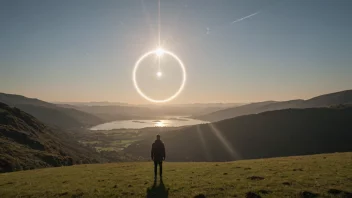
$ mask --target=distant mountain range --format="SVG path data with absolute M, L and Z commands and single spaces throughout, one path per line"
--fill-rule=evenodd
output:
M 63 131 L 53 131 L 47 127 L 37 119 L 15 107 L 11 107 L 3 103 L 0 103 L 0 172 L 6 172 L 11 171 L 32 169 L 42 167 L 59 166 L 86 163 L 98 162 L 99 155 L 94 151 L 79 145 L 71 138 L 71 136 Z
M 346 106 L 341 107 L 296 109 L 289 109 L 272 111 L 237 117 L 213 123 L 192 126 L 169 132 L 162 133 L 161 136 L 166 146 L 168 161 L 226 161 L 242 159 L 249 159 L 312 154 L 338 152 L 352 151 L 352 124 L 351 120 L 352 116 L 352 107 Z M 145 158 L 149 158 L 149 150 L 154 139 L 148 139 L 130 145 L 125 151 L 135 156 L 140 156 Z
M 352 90 L 348 90 L 344 91 L 318 96 L 307 100 L 294 100 L 278 102 L 279 101 L 270 101 L 254 103 L 249 104 L 245 105 L 221 110 L 207 114 L 193 116 L 193 118 L 203 120 L 214 122 L 235 117 L 239 116 L 259 113 L 267 111 L 292 108 L 303 108 L 322 107 L 326 107 L 334 105 L 343 104 L 352 104 Z
M 160 119 L 164 116 L 181 116 L 200 115 L 216 111 L 223 109 L 241 105 L 238 103 L 231 103 L 227 104 L 217 103 L 210 103 L 208 104 L 178 104 L 164 105 L 160 104 L 138 105 L 87 105 L 58 104 L 60 106 L 68 108 L 72 108 L 88 113 L 95 115 L 105 120 L 110 121 L 116 120 L 139 119 Z
M 131 106 L 131 104 L 127 103 L 116 102 L 100 101 L 95 101 L 93 102 L 53 102 L 51 103 L 58 104 L 64 104 L 78 106 Z
M 177 104 L 134 104 L 118 102 L 99 101 L 95 101 L 93 102 L 51 102 L 54 104 L 64 105 L 81 106 L 126 106 L 145 107 L 151 108 L 158 107 L 232 107 L 242 105 L 246 103 L 197 103 Z
M 103 119 L 91 114 L 84 112 L 78 110 L 74 108 L 67 108 L 33 98 L 28 98 L 23 96 L 10 94 L 0 93 L 0 102 L 1 102 L 13 107 L 16 107 L 34 116 L 46 124 L 52 126 L 63 128 L 78 128 L 83 127 L 92 126 L 106 122 Z
M 57 104 L 50 103 L 34 98 L 29 98 L 19 95 L 0 93 L 0 102 L 7 104 L 10 106 L 16 107 L 34 116 L 49 126 L 53 126 L 65 129 L 78 128 L 84 127 L 85 128 L 107 122 L 118 120 L 143 119 L 160 119 L 165 116 L 176 115 L 194 115 L 210 113 L 218 110 L 239 105 L 237 104 L 224 104 L 220 103 L 202 104 L 167 105 L 126 105 L 122 103 L 96 102 L 85 103 Z
M 343 91 L 320 96 L 307 100 L 295 100 L 279 102 L 275 101 L 270 101 L 254 103 L 242 105 L 238 103 L 230 103 L 188 104 L 156 105 L 112 105 L 108 102 L 74 103 L 76 104 L 54 104 L 32 98 L 28 98 L 23 96 L 11 94 L 0 93 L 0 102 L 16 107 L 34 116 L 47 125 L 63 128 L 75 128 L 88 127 L 115 120 L 142 119 L 157 119 L 164 116 L 177 115 L 193 115 L 192 118 L 214 122 L 243 115 L 253 114 L 267 111 L 291 108 L 304 108 L 329 106 L 337 104 L 347 104 L 352 103 L 352 90 Z
M 72 104 L 54 104 L 32 98 L 28 98 L 23 96 L 11 94 L 0 93 L 0 102 L 16 107 L 34 116 L 47 125 L 63 128 L 84 128 L 115 120 L 144 119 L 158 119 L 164 116 L 187 115 L 193 115 L 192 118 L 214 122 L 243 115 L 253 114 L 267 111 L 291 108 L 304 108 L 329 106 L 337 104 L 347 104 L 352 103 L 352 90 L 343 91 L 320 96 L 307 100 L 295 100 L 279 102 L 275 101 L 270 101 L 254 103 L 243 105 L 236 103 L 230 103 L 188 104 L 156 105 L 105 105 L 112 103 L 106 102 L 76 103 L 76 105 Z

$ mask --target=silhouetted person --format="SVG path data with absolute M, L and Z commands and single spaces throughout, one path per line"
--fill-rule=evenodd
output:
M 156 180 L 157 174 L 157 167 L 159 164 L 159 171 L 160 179 L 162 179 L 162 163 L 166 156 L 165 152 L 165 148 L 164 144 L 160 139 L 160 135 L 157 135 L 157 139 L 155 141 L 152 145 L 151 153 L 151 157 L 154 162 L 154 176 Z

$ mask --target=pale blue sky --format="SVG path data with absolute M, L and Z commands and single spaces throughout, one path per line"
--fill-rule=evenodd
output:
M 177 103 L 206 102 L 246 102 L 268 100 L 283 100 L 312 97 L 318 95 L 352 88 L 352 11 L 352 1 L 346 0 L 211 0 L 161 0 L 161 40 L 163 47 L 177 54 L 183 61 L 187 68 L 187 83 L 183 92 L 172 102 Z M 131 79 L 134 62 L 144 53 L 155 48 L 158 44 L 158 0 L 126 0 L 122 1 L 114 0 L 91 1 L 87 0 L 29 0 L 0 0 L 0 92 L 13 93 L 34 97 L 49 101 L 114 101 L 134 103 L 147 103 L 135 90 Z M 153 74 L 157 71 L 144 66 L 138 75 L 145 92 L 159 99 L 176 90 L 182 74 L 174 68 L 169 70 L 174 63 L 165 61 L 162 65 L 165 75 L 158 81 Z M 257 12 L 258 14 L 232 24 L 231 22 Z

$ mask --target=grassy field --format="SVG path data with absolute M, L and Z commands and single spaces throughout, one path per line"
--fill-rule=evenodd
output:
M 34 170 L 0 174 L 0 197 L 177 197 L 259 197 L 352 197 L 352 153 L 342 153 L 305 156 L 240 161 L 221 163 L 164 163 L 164 175 L 163 182 L 158 181 L 154 185 L 153 174 L 153 162 L 84 165 Z

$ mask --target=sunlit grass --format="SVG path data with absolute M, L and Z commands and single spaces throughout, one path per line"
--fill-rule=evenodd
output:
M 152 162 L 145 162 L 84 165 L 16 172 L 0 174 L 0 193 L 5 197 L 132 197 L 144 197 L 148 194 L 159 193 L 168 193 L 169 197 L 192 197 L 202 194 L 208 197 L 243 197 L 250 192 L 265 197 L 302 197 L 314 194 L 329 197 L 344 197 L 352 188 L 352 153 L 340 153 L 332 154 L 252 160 L 222 163 L 165 163 L 164 182 L 165 188 L 159 188 L 159 192 L 150 188 L 153 184 Z

